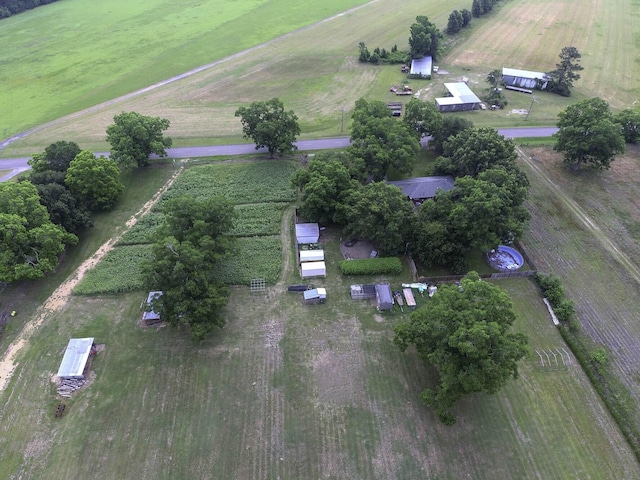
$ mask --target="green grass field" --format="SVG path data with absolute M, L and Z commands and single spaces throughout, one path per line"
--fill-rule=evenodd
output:
M 0 22 L 0 64 L 4 66 L 0 72 L 0 104 L 4 107 L 0 121 L 0 139 L 62 116 L 147 86 L 191 69 L 223 58 L 361 4 L 366 0 L 329 0 L 321 2 L 299 2 L 292 0 L 255 0 L 209 1 L 190 3 L 156 0 L 141 2 L 115 0 L 107 2 L 89 2 L 82 0 L 68 0 L 32 10 Z
M 468 2 L 431 1 L 428 6 L 417 0 L 404 1 L 401 9 L 392 0 L 379 0 L 351 13 L 280 39 L 266 47 L 224 63 L 190 78 L 35 133 L 5 150 L 3 156 L 28 155 L 61 138 L 75 139 L 83 148 L 107 149 L 103 134 L 114 115 L 126 109 L 170 118 L 172 125 L 169 133 L 178 145 L 243 142 L 240 123 L 233 115 L 239 105 L 278 96 L 299 115 L 304 138 L 340 135 L 341 131 L 341 111 L 346 107 L 347 119 L 342 134 L 348 132 L 350 112 L 356 99 L 362 97 L 387 101 L 398 100 L 388 92 L 391 85 L 409 83 L 427 101 L 443 94 L 442 83 L 467 78 L 471 87 L 481 92 L 485 85 L 484 79 L 489 70 L 506 66 L 547 71 L 553 69 L 562 46 L 575 44 L 582 53 L 584 70 L 571 99 L 540 92 L 532 108 L 530 95 L 506 92 L 509 104 L 505 110 L 469 112 L 466 116 L 479 125 L 503 126 L 554 125 L 558 113 L 571 103 L 586 97 L 601 96 L 617 109 L 633 104 L 639 95 L 636 79 L 640 73 L 635 38 L 640 32 L 640 22 L 627 21 L 637 15 L 630 0 L 619 0 L 579 6 L 574 0 L 546 1 L 512 0 L 502 3 L 495 13 L 472 21 L 472 27 L 455 39 L 445 38 L 451 43 L 437 63 L 446 74 L 436 75 L 433 81 L 408 81 L 397 66 L 379 67 L 357 62 L 357 44 L 363 40 L 369 47 L 381 46 L 407 48 L 408 28 L 417 15 L 427 14 L 443 30 L 452 8 L 469 8 Z M 532 112 L 527 120 L 521 112 L 530 108 Z
M 517 478 L 637 478 L 640 468 L 578 366 L 542 368 L 536 355 L 521 362 L 521 377 L 495 396 L 473 395 L 457 406 L 458 424 L 446 428 L 419 400 L 419 392 L 433 380 L 433 374 L 411 353 L 401 354 L 391 342 L 393 324 L 406 319 L 408 312 L 377 313 L 372 303 L 352 301 L 347 293 L 350 280 L 339 276 L 336 260 L 339 254 L 337 232 L 324 232 L 323 239 L 329 261 L 328 279 L 317 282 L 329 288 L 329 303 L 321 306 L 302 306 L 300 295 L 285 292 L 286 283 L 300 281 L 290 263 L 281 282 L 263 295 L 251 295 L 246 287 L 234 288 L 227 314 L 230 324 L 199 346 L 192 343 L 187 332 L 164 328 L 143 329 L 137 325 L 144 292 L 102 297 L 73 297 L 65 309 L 50 317 L 28 344 L 9 390 L 3 393 L 3 416 L 13 421 L 1 423 L 0 477 L 79 478 L 98 474 L 104 479 L 143 478 L 273 478 L 432 478 L 512 479 Z M 93 336 L 107 348 L 94 359 L 91 385 L 68 402 L 67 415 L 61 419 L 54 419 L 55 393 L 51 380 L 69 336 Z M 515 328 L 529 335 L 532 348 L 548 350 L 564 346 L 530 280 L 501 282 L 515 301 L 519 319 Z M 408 278 L 408 267 L 403 275 L 388 279 L 395 285 Z

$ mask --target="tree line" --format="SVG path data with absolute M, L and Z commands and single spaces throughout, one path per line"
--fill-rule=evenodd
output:
M 0 0 L 0 19 L 9 17 L 23 12 L 37 7 L 43 5 L 49 4 L 54 2 L 57 0 Z
M 166 155 L 165 148 L 171 145 L 171 139 L 163 137 L 162 131 L 169 127 L 169 120 L 143 116 L 134 112 L 124 112 L 114 117 L 114 123 L 107 128 L 107 140 L 112 146 L 110 158 L 96 156 L 90 151 L 81 149 L 75 142 L 61 140 L 50 145 L 41 153 L 35 153 L 29 161 L 31 171 L 16 182 L 4 182 L 0 184 L 0 282 L 10 282 L 42 278 L 57 267 L 59 257 L 67 246 L 78 243 L 84 230 L 92 226 L 92 213 L 110 209 L 116 205 L 125 188 L 120 173 L 129 168 L 148 165 L 150 154 Z

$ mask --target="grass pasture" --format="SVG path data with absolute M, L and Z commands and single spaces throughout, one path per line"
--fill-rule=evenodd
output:
M 640 469 L 579 366 L 543 369 L 534 356 L 521 363 L 521 378 L 495 396 L 476 395 L 461 402 L 456 411 L 460 421 L 453 427 L 444 427 L 432 412 L 419 403 L 419 393 L 434 376 L 412 353 L 401 354 L 391 342 L 393 325 L 407 318 L 408 312 L 377 313 L 372 303 L 351 301 L 347 288 L 351 280 L 341 277 L 332 256 L 339 255 L 336 238 L 323 238 L 330 261 L 328 278 L 321 281 L 329 290 L 329 303 L 321 306 L 302 306 L 300 295 L 284 292 L 284 283 L 297 281 L 293 269 L 264 295 L 251 295 L 246 287 L 233 288 L 228 314 L 229 324 L 200 346 L 190 342 L 188 333 L 167 328 L 140 328 L 137 323 L 143 292 L 101 297 L 75 297 L 43 326 L 26 350 L 9 391 L 3 392 L 3 416 L 13 421 L 0 423 L 0 477 L 81 478 L 98 474 L 105 479 L 241 478 L 246 479 L 307 478 L 427 478 L 513 479 L 518 478 L 636 478 Z M 72 399 L 62 420 L 53 418 L 54 389 L 50 381 L 68 337 L 92 335 L 107 348 L 94 359 L 91 385 Z M 516 328 L 530 336 L 532 347 L 550 349 L 564 346 L 530 280 L 521 279 L 499 283 L 513 297 L 519 316 Z M 388 278 L 394 285 L 404 280 L 404 276 Z
M 367 0 L 331 0 L 301 4 L 293 0 L 259 0 L 209 1 L 190 3 L 156 0 L 141 2 L 114 0 L 107 3 L 67 0 L 35 9 L 1 21 L 0 27 L 0 63 L 3 67 L 0 73 L 0 104 L 4 113 L 0 118 L 0 140 L 26 129 L 111 99 L 231 55 L 361 4 Z

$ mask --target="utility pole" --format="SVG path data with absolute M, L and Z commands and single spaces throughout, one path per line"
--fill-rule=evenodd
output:
M 533 106 L 534 102 L 538 101 L 537 100 L 535 96 L 536 95 L 532 95 L 532 100 L 531 105 L 527 113 L 525 120 L 528 120 L 530 114 Z
M 343 104 L 342 109 L 341 127 L 340 131 L 341 135 L 343 133 L 344 121 L 345 107 Z

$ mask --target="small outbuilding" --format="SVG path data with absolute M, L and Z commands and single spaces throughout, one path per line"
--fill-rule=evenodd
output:
M 415 78 L 430 79 L 432 75 L 432 56 L 426 56 L 419 59 L 412 59 L 409 75 L 410 78 Z
M 319 225 L 316 223 L 301 223 L 295 225 L 296 233 L 296 240 L 298 244 L 302 244 L 317 243 L 319 240 L 319 233 L 320 235 Z
M 324 250 L 301 250 L 299 253 L 300 262 L 311 262 L 324 261 L 325 257 L 324 256 Z
M 315 262 L 307 262 L 301 263 L 300 269 L 302 278 L 322 277 L 326 277 L 326 265 L 324 261 L 317 261 Z
M 324 304 L 326 301 L 326 288 L 314 288 L 316 289 L 307 290 L 303 292 L 304 302 L 306 304 L 318 304 L 316 303 Z
M 65 351 L 64 355 L 57 374 L 61 379 L 85 379 L 85 370 L 90 356 L 95 353 L 94 337 L 89 338 L 82 338 L 70 339 Z
M 481 101 L 469 87 L 465 82 L 457 82 L 455 83 L 445 83 L 444 86 L 447 90 L 450 96 L 436 98 L 435 101 L 440 112 L 451 112 L 477 110 L 479 108 Z
M 371 299 L 376 297 L 376 286 L 373 284 L 356 284 L 350 286 L 350 294 L 352 299 Z
M 503 68 L 502 73 L 502 81 L 507 88 L 511 87 L 515 90 L 522 89 L 533 89 L 544 90 L 547 86 L 550 79 L 547 73 L 509 68 Z
M 377 306 L 378 310 L 382 311 L 387 310 L 392 310 L 394 303 L 393 296 L 391 288 L 389 284 L 376 284 L 375 287 L 376 292 Z
M 153 301 L 162 296 L 163 292 L 161 291 L 153 291 L 149 293 L 145 303 L 145 309 L 142 318 L 143 322 L 147 325 L 153 325 L 161 322 L 161 318 L 159 313 L 153 310 Z

